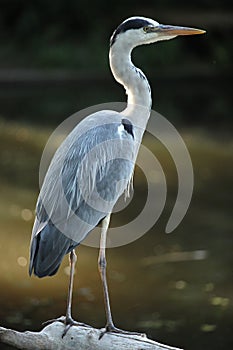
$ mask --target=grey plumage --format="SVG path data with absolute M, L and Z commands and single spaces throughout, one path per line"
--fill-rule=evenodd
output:
M 90 116 L 78 124 L 57 150 L 46 175 L 38 200 L 36 210 L 36 218 L 33 230 L 31 246 L 29 272 L 41 277 L 55 274 L 64 256 L 77 246 L 96 225 L 109 213 L 119 197 L 127 187 L 132 175 L 134 164 L 134 138 L 132 124 L 118 113 L 111 111 L 101 111 Z M 94 197 L 98 194 L 108 205 L 107 209 Z M 76 226 L 77 220 L 81 225 Z M 122 125 L 122 132 L 118 130 Z
M 201 34 L 205 32 L 199 29 L 162 25 L 151 19 L 140 17 L 131 17 L 123 22 L 116 30 L 110 40 L 109 62 L 114 78 L 125 87 L 127 97 L 127 108 L 120 113 L 112 111 L 102 111 L 90 115 L 75 127 L 58 149 L 52 160 L 42 186 L 36 208 L 36 217 L 33 228 L 31 243 L 29 272 L 41 277 L 55 274 L 59 267 L 64 255 L 70 252 L 71 269 L 68 293 L 64 335 L 73 324 L 80 324 L 73 320 L 71 313 L 73 282 L 76 257 L 74 249 L 101 220 L 100 246 L 98 264 L 103 287 L 107 323 L 105 332 L 130 333 L 114 327 L 111 311 L 106 274 L 106 259 L 105 254 L 107 234 L 113 207 L 120 196 L 124 191 L 128 193 L 140 144 L 150 115 L 152 103 L 150 86 L 143 72 L 134 66 L 131 60 L 131 53 L 134 48 L 140 45 L 153 43 L 163 40 L 169 40 L 179 35 Z

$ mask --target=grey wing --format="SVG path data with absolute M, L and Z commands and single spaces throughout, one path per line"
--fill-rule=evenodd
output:
M 70 134 L 57 151 L 52 161 L 44 181 L 38 200 L 31 245 L 31 255 L 30 274 L 34 268 L 34 273 L 40 276 L 55 274 L 64 255 L 70 251 L 82 241 L 86 236 L 112 209 L 117 200 L 126 188 L 132 176 L 134 165 L 134 143 L 132 130 L 124 126 L 118 113 L 114 113 L 112 118 L 105 119 L 93 127 L 93 122 L 86 128 L 79 127 Z

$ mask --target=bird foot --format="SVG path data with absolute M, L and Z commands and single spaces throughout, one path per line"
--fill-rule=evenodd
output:
M 102 332 L 101 333 L 99 337 L 99 341 L 106 333 L 113 333 L 127 335 L 139 336 L 145 338 L 147 337 L 145 333 L 141 333 L 128 331 L 117 328 L 113 325 L 107 325 L 104 331 Z
M 91 328 L 91 326 L 84 323 L 78 322 L 74 320 L 73 319 L 71 316 L 61 316 L 61 317 L 54 319 L 53 319 L 43 322 L 43 325 L 47 325 L 52 323 L 55 322 L 60 322 L 64 324 L 65 326 L 65 328 L 62 335 L 62 338 L 66 335 L 69 329 L 73 326 L 78 326 L 87 327 Z

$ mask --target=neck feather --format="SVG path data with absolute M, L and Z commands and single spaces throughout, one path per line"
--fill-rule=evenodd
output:
M 128 47 L 116 42 L 111 48 L 109 56 L 110 62 L 110 66 L 114 77 L 119 83 L 123 85 L 125 89 L 128 96 L 128 105 L 137 105 L 142 106 L 146 108 L 151 109 L 152 100 L 151 99 L 151 91 L 150 86 L 146 77 L 141 70 L 135 67 L 131 60 L 131 54 L 132 48 Z
M 142 130 L 141 135 L 144 131 L 148 120 L 150 115 L 151 107 L 152 103 L 150 86 L 147 79 L 141 70 L 135 67 L 131 61 L 131 57 L 132 47 L 130 47 L 126 44 L 119 42 L 115 42 L 111 48 L 109 53 L 110 65 L 113 75 L 116 80 L 125 87 L 126 93 L 128 97 L 127 102 L 127 108 L 121 113 L 126 116 L 136 125 Z

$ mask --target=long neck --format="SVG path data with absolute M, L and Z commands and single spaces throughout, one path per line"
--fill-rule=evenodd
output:
M 150 86 L 144 74 L 137 68 L 133 64 L 131 60 L 131 54 L 132 48 L 128 47 L 116 42 L 111 48 L 109 53 L 110 65 L 114 78 L 121 84 L 123 85 L 125 89 L 128 96 L 127 103 L 127 108 L 121 113 L 126 116 L 137 126 L 141 129 L 140 138 L 142 137 L 144 130 L 145 132 L 146 125 L 150 115 L 152 101 L 151 96 L 151 91 Z

